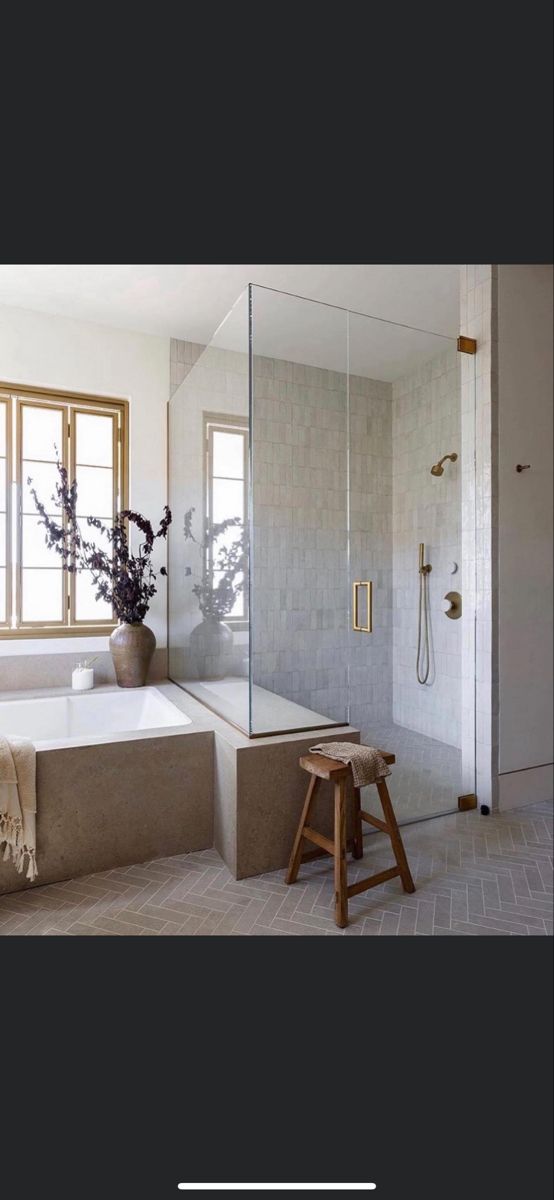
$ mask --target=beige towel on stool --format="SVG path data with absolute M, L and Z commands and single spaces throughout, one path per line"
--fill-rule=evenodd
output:
M 4 861 L 9 861 L 10 855 L 19 874 L 23 871 L 26 856 L 28 856 L 27 878 L 33 881 L 38 874 L 36 864 L 36 752 L 33 743 L 29 739 L 11 736 L 9 740 L 0 734 L 0 846 L 5 842 Z
M 310 748 L 310 753 L 317 753 L 351 765 L 354 787 L 363 787 L 373 783 L 382 778 L 391 774 L 390 770 L 379 751 L 373 747 L 347 742 L 332 742 L 318 744 Z

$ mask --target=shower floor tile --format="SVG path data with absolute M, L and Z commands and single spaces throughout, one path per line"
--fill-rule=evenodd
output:
M 397 817 L 400 822 L 424 817 L 457 809 L 459 796 L 463 791 L 461 779 L 461 753 L 459 749 L 392 722 L 373 723 L 370 730 L 361 730 L 361 740 L 366 743 L 380 746 L 395 753 L 396 761 L 389 783 Z M 375 799 L 375 788 L 364 789 L 364 802 L 368 803 L 369 811 L 382 815 Z
M 544 803 L 485 817 L 474 811 L 445 816 L 404 827 L 403 838 L 417 890 L 412 896 L 403 892 L 398 878 L 351 899 L 349 906 L 350 925 L 339 931 L 333 920 L 333 865 L 322 858 L 303 867 L 296 885 L 285 887 L 284 870 L 236 882 L 215 850 L 183 855 L 0 896 L 0 936 L 544 936 L 552 933 L 552 803 Z M 379 833 L 366 837 L 363 860 L 348 863 L 349 882 L 392 865 L 389 840 Z

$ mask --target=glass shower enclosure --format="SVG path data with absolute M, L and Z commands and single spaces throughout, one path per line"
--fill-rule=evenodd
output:
M 174 516 L 169 538 L 169 677 L 250 738 L 354 725 L 362 741 L 395 752 L 394 794 L 397 816 L 404 821 L 456 810 L 462 797 L 475 793 L 475 664 L 474 361 L 458 353 L 456 339 L 382 320 L 250 284 L 205 347 L 174 341 L 169 419 L 169 502 Z

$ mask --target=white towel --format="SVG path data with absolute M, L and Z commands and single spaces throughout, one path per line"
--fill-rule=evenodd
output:
M 32 881 L 38 875 L 36 863 L 36 752 L 33 743 L 27 739 L 13 736 L 8 739 L 0 734 L 0 846 L 5 843 L 4 861 L 9 861 L 10 857 L 19 873 L 23 871 L 26 856 L 28 856 L 27 878 Z
M 331 742 L 329 743 L 321 743 L 311 747 L 310 752 L 323 755 L 351 765 L 354 787 L 362 787 L 371 784 L 391 773 L 379 750 L 372 747 L 346 742 Z

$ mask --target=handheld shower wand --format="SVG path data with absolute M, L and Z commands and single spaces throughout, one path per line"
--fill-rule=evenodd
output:
M 424 543 L 420 543 L 419 548 L 419 601 L 418 624 L 418 637 L 416 667 L 417 680 L 421 684 L 426 684 L 430 671 L 429 624 L 428 576 L 432 569 L 431 564 L 424 564 Z

